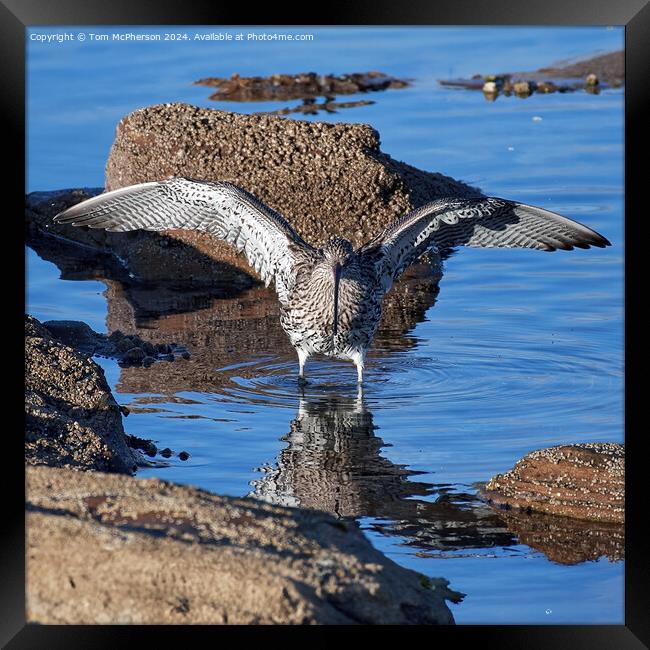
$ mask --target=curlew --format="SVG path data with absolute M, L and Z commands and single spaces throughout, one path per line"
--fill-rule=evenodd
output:
M 364 359 L 379 326 L 383 297 L 401 273 L 427 251 L 436 252 L 458 246 L 529 248 L 548 251 L 608 246 L 611 242 L 586 226 L 545 209 L 495 197 L 468 198 L 442 198 L 423 205 L 396 220 L 373 239 L 355 250 L 350 242 L 335 236 L 321 249 L 305 242 L 283 217 L 248 192 L 228 182 L 207 182 L 178 177 L 156 182 L 147 182 L 104 193 L 73 206 L 54 217 L 55 222 L 113 231 L 187 229 L 205 232 L 227 242 L 243 253 L 268 287 L 273 281 L 281 305 L 280 322 L 298 355 L 300 380 L 304 381 L 305 363 L 310 356 L 318 354 L 352 361 L 356 366 L 359 383 L 363 380 Z

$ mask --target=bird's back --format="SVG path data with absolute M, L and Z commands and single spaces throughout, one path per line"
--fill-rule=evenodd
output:
M 374 269 L 359 259 L 344 267 L 341 271 L 338 292 L 337 326 L 334 332 L 334 283 L 328 267 L 316 265 L 303 271 L 298 277 L 288 301 L 281 309 L 281 322 L 293 345 L 310 353 L 349 359 L 351 354 L 369 347 L 376 332 L 381 315 L 382 290 Z

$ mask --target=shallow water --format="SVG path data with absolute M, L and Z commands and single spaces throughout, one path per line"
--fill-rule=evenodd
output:
M 105 160 L 117 121 L 130 110 L 156 102 L 179 101 L 243 112 L 279 109 L 278 103 L 236 104 L 206 100 L 211 89 L 190 84 L 200 77 L 312 71 L 341 73 L 375 69 L 416 80 L 411 88 L 344 98 L 374 100 L 376 104 L 307 119 L 368 122 L 380 131 L 383 151 L 412 165 L 457 177 L 489 193 L 546 207 L 588 224 L 613 242 L 612 248 L 547 254 L 533 251 L 462 249 L 446 260 L 440 286 L 421 268 L 399 284 L 369 361 L 363 395 L 358 394 L 352 365 L 318 360 L 308 363 L 310 385 L 300 391 L 295 357 L 278 324 L 274 294 L 258 286 L 226 299 L 198 291 L 190 301 L 184 290 L 160 292 L 94 274 L 82 263 L 74 272 L 43 259 L 27 249 L 27 311 L 40 319 L 81 319 L 100 332 L 122 329 L 157 342 L 183 342 L 192 352 L 191 360 L 159 363 L 150 368 L 120 368 L 113 360 L 99 359 L 118 401 L 132 409 L 125 425 L 127 432 L 191 455 L 187 462 L 171 457 L 167 466 L 139 472 L 231 495 L 252 495 L 290 505 L 316 507 L 357 519 L 372 543 L 399 563 L 431 576 L 443 576 L 468 597 L 451 608 L 458 623 L 623 623 L 623 566 L 616 540 L 601 541 L 585 554 L 537 543 L 525 532 L 526 522 L 509 523 L 477 499 L 477 485 L 506 470 L 529 451 L 557 443 L 623 440 L 623 90 L 503 99 L 487 104 L 481 93 L 439 87 L 436 78 L 535 68 L 562 59 L 622 48 L 623 30 L 602 28 L 514 29 L 475 28 L 314 30 L 317 38 L 310 44 L 162 43 L 30 44 L 28 52 L 29 191 L 102 185 Z M 554 539 L 574 539 L 575 530 L 555 531 Z

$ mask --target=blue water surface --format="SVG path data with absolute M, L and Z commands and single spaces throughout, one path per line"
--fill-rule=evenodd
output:
M 370 123 L 381 135 L 382 151 L 421 169 L 441 172 L 481 188 L 488 194 L 542 206 L 589 225 L 612 241 L 612 247 L 550 254 L 527 250 L 462 249 L 446 261 L 437 301 L 401 341 L 409 341 L 395 352 L 378 347 L 370 358 L 359 429 L 384 441 L 377 453 L 353 451 L 355 473 L 366 463 L 390 462 L 422 473 L 405 480 L 430 485 L 418 508 L 439 499 L 442 487 L 474 493 L 476 484 L 508 469 L 527 452 L 556 444 L 599 441 L 623 442 L 623 157 L 623 89 L 500 99 L 489 104 L 480 92 L 443 88 L 437 79 L 533 68 L 623 48 L 623 28 L 424 28 L 117 28 L 29 28 L 28 35 L 87 34 L 86 41 L 28 41 L 28 191 L 103 185 L 105 165 L 117 122 L 128 112 L 154 103 L 179 102 L 246 113 L 276 109 L 292 102 L 242 104 L 209 101 L 210 88 L 191 83 L 201 77 L 306 72 L 339 73 L 375 70 L 414 80 L 411 87 L 348 98 L 375 100 L 375 104 L 300 119 Z M 302 474 L 288 467 L 307 445 L 292 435 L 295 425 L 320 427 L 319 412 L 304 417 L 305 407 L 332 398 L 335 411 L 357 418 L 354 367 L 316 360 L 307 367 L 313 380 L 302 400 L 295 379 L 296 359 L 261 343 L 260 348 L 215 369 L 214 390 L 194 390 L 181 382 L 171 390 L 133 390 L 129 377 L 113 360 L 99 359 L 119 402 L 134 407 L 124 426 L 128 432 L 192 454 L 186 463 L 172 457 L 168 467 L 140 470 L 142 477 L 152 475 L 230 495 L 263 494 L 257 482 L 277 470 L 294 482 L 276 490 L 289 505 L 309 505 L 309 463 Z M 520 542 L 427 554 L 407 534 L 381 532 L 390 515 L 376 496 L 351 510 L 372 543 L 400 564 L 432 576 L 443 576 L 468 597 L 452 609 L 458 623 L 623 623 L 623 563 L 602 558 L 567 566 Z M 27 249 L 27 311 L 39 319 L 81 319 L 102 333 L 110 330 L 109 286 L 100 280 L 63 281 L 58 268 Z M 313 33 L 314 41 L 196 41 L 194 33 Z M 92 41 L 89 33 L 187 33 L 190 39 L 169 42 Z M 148 324 L 173 340 L 181 321 L 166 317 Z

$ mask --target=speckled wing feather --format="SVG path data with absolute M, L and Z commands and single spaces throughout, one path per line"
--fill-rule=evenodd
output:
M 544 209 L 498 198 L 489 197 L 470 199 L 442 199 L 426 204 L 395 221 L 379 235 L 363 247 L 362 252 L 375 258 L 378 269 L 387 289 L 399 274 L 429 249 L 443 250 L 458 246 L 528 248 L 549 251 L 560 249 L 571 250 L 575 247 L 587 248 L 591 246 L 604 247 L 610 245 L 609 241 L 591 229 L 575 221 Z
M 245 255 L 249 263 L 260 275 L 267 286 L 274 280 L 280 300 L 284 303 L 294 280 L 293 265 L 298 257 L 310 254 L 313 250 L 292 228 L 284 218 L 244 190 L 230 183 L 196 181 L 183 178 L 174 178 L 169 180 L 134 185 L 102 194 L 71 207 L 54 218 L 56 222 L 120 232 L 140 229 L 156 231 L 174 229 L 187 229 L 205 232 L 229 243 Z

